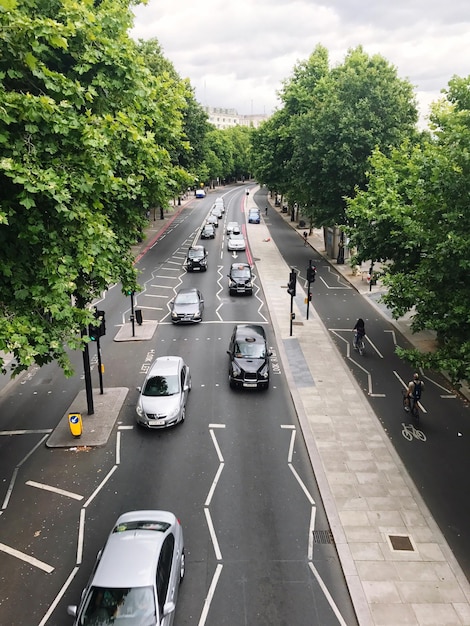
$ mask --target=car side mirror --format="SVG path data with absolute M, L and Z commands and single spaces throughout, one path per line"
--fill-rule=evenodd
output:
M 229 356 L 231 356 L 231 352 L 228 350 L 226 351 Z
M 137 389 L 136 390 L 139 392 L 143 391 L 141 390 L 143 389 L 139 386 L 135 388 Z
M 69 605 L 67 608 L 67 614 L 73 617 L 76 617 L 77 613 L 77 606 L 75 605 Z
M 267 355 L 269 357 L 271 357 L 273 353 L 271 352 L 273 351 L 269 351 Z

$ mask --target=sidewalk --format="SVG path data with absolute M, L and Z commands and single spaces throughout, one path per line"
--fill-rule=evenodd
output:
M 354 378 L 344 363 L 321 320 L 312 308 L 307 321 L 303 294 L 294 297 L 296 324 L 291 338 L 289 317 L 286 313 L 286 285 L 289 269 L 271 239 L 263 217 L 263 223 L 249 228 L 248 238 L 253 257 L 257 258 L 256 268 L 270 312 L 283 366 L 289 385 L 353 603 L 361 626 L 457 626 L 470 625 L 470 586 L 406 470 Z M 364 296 L 370 296 L 369 285 L 345 265 L 336 267 Z M 306 363 L 311 376 L 310 382 L 293 375 L 299 362 Z M 324 253 L 323 241 L 317 232 L 308 238 L 312 246 Z M 409 335 L 409 321 L 401 320 L 402 327 Z M 253 204 L 254 189 L 247 201 L 248 207 Z M 422 341 L 427 342 L 433 338 L 423 336 Z

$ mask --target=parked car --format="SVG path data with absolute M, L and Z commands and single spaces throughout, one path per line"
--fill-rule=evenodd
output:
M 170 304 L 171 312 L 171 319 L 173 323 L 190 323 L 202 321 L 204 306 L 204 301 L 201 292 L 196 288 L 183 288 L 178 291 L 174 299 Z
M 249 223 L 258 224 L 260 223 L 260 213 L 259 209 L 250 209 L 249 212 L 248 217 L 248 221 Z
M 238 324 L 234 328 L 231 338 L 228 351 L 229 359 L 229 382 L 231 387 L 258 388 L 267 389 L 269 386 L 269 378 L 270 370 L 269 359 L 272 353 L 268 349 L 265 332 L 262 326 L 253 324 Z
M 253 291 L 253 274 L 250 265 L 246 263 L 232 263 L 228 276 L 229 280 L 229 291 L 230 295 L 239 294 L 243 294 L 252 295 Z
M 227 235 L 229 235 L 233 232 L 241 233 L 240 232 L 240 227 L 238 223 L 239 222 L 231 221 L 233 222 L 228 222 L 226 232 Z
M 194 271 L 198 270 L 203 271 L 207 271 L 207 252 L 204 246 L 200 245 L 194 245 L 189 248 L 185 264 L 187 271 Z
M 211 224 L 205 224 L 201 232 L 201 239 L 211 239 L 215 238 L 215 227 Z
M 242 251 L 246 249 L 246 245 L 245 240 L 243 234 L 233 232 L 229 235 L 227 243 L 227 247 L 229 251 Z
M 206 222 L 206 224 L 211 224 L 216 228 L 218 228 L 218 223 L 219 225 L 218 219 L 215 215 L 211 214 L 207 217 Z
M 186 403 L 191 387 L 191 378 L 189 368 L 180 356 L 163 356 L 157 358 L 151 366 L 145 379 L 143 386 L 137 388 L 140 393 L 136 409 L 138 424 L 150 428 L 165 428 L 184 421 L 186 414 Z
M 185 572 L 185 558 L 183 532 L 179 521 L 172 512 L 158 510 L 141 510 L 124 513 L 118 518 L 103 548 L 98 554 L 89 582 L 83 591 L 79 605 L 67 607 L 68 614 L 75 617 L 74 626 L 103 626 L 111 624 L 122 624 L 128 626 L 169 626 L 173 624 L 179 586 Z
M 198 198 L 205 198 L 206 194 L 204 190 L 202 189 L 197 189 L 195 192 L 195 197 Z

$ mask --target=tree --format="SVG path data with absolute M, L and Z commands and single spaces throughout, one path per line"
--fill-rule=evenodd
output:
M 351 196 L 356 188 L 363 189 L 366 181 L 365 175 L 368 159 L 375 147 L 380 147 L 386 154 L 394 146 L 399 145 L 405 138 L 414 134 L 417 117 L 417 111 L 412 86 L 408 81 L 399 79 L 395 68 L 379 55 L 369 56 L 359 47 L 349 52 L 343 64 L 334 68 L 317 82 L 312 97 L 315 105 L 299 118 L 296 128 L 292 164 L 297 176 L 297 187 L 303 189 L 307 204 L 312 207 L 312 215 L 317 225 L 332 225 L 345 223 L 345 196 Z
M 416 350 L 404 350 L 400 352 L 416 365 L 448 371 L 453 383 L 470 378 L 470 315 L 468 309 L 468 299 L 470 292 L 470 249 L 468 245 L 470 181 L 469 149 L 470 135 L 469 79 L 455 78 L 449 84 L 447 99 L 434 105 L 431 117 L 434 133 L 432 138 L 423 137 L 421 142 L 413 145 L 409 142 L 393 150 L 388 157 L 377 150 L 371 160 L 367 188 L 348 201 L 347 218 L 354 226 L 351 230 L 351 244 L 357 246 L 359 260 L 372 258 L 385 262 L 384 282 L 389 288 L 384 300 L 396 319 L 408 311 L 413 311 L 412 331 L 428 329 L 437 331 L 438 346 L 435 352 L 424 354 Z
M 182 95 L 175 84 L 162 75 L 152 75 L 135 43 L 127 35 L 133 19 L 126 0 L 70 2 L 33 0 L 9 1 L 8 10 L 1 11 L 0 68 L 0 187 L 3 191 L 0 206 L 0 350 L 14 354 L 14 374 L 34 363 L 41 365 L 56 359 L 67 374 L 72 374 L 66 348 L 82 348 L 80 333 L 93 317 L 87 305 L 111 283 L 122 282 L 124 289 L 136 287 L 136 277 L 129 249 L 141 231 L 146 209 L 156 203 L 165 204 L 172 195 L 172 186 L 179 173 L 170 159 L 181 132 Z

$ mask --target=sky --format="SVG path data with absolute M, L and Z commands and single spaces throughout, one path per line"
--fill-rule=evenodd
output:
M 409 80 L 414 87 L 420 113 L 420 125 L 425 127 L 430 103 L 439 99 L 452 76 L 467 77 L 470 73 L 470 3 L 466 0 L 325 0 L 241 0 L 235 2 L 216 0 L 148 0 L 148 4 L 135 7 L 135 24 L 131 34 L 135 39 L 157 38 L 165 57 L 171 61 L 181 78 L 189 78 L 198 102 L 204 106 L 235 109 L 239 114 L 270 114 L 282 106 L 278 96 L 284 81 L 289 80 L 297 63 L 307 60 L 319 43 L 328 50 L 331 67 L 342 64 L 348 51 L 361 45 L 367 54 L 380 54 L 395 67 L 400 78 Z

